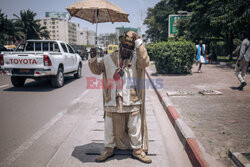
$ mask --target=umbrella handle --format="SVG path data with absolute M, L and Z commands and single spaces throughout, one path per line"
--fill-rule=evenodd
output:
M 98 23 L 96 23 L 96 30 L 95 43 L 95 47 L 97 47 L 97 35 Z
M 95 44 L 96 49 L 97 47 L 97 37 L 98 23 L 99 9 L 97 9 L 96 12 L 96 31 Z

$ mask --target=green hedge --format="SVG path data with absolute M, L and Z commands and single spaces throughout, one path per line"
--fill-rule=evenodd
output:
M 155 60 L 152 52 L 154 44 L 152 43 L 148 43 L 150 44 L 146 44 L 146 46 L 145 46 L 147 50 L 147 52 L 149 56 L 151 61 L 154 61 Z
M 189 41 L 169 41 L 167 42 L 162 42 L 156 43 L 150 48 L 149 53 L 150 57 L 155 61 L 156 68 L 158 73 L 163 74 L 186 74 L 191 72 L 192 66 L 194 62 L 196 49 L 195 44 Z

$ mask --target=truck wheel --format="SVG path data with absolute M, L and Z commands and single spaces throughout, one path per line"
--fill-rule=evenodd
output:
M 23 87 L 25 83 L 26 78 L 22 77 L 20 77 L 12 76 L 11 79 L 11 81 L 14 87 Z
M 77 79 L 82 77 L 82 64 L 80 63 L 78 67 L 77 73 L 74 74 L 74 77 Z
M 64 84 L 64 76 L 63 69 L 61 68 L 59 68 L 56 76 L 52 76 L 51 81 L 52 86 L 56 88 L 59 88 L 63 86 Z

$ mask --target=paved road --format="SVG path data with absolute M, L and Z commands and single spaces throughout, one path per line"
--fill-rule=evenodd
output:
M 45 82 L 32 82 L 27 84 L 25 88 L 17 89 L 10 86 L 1 89 L 1 103 L 0 128 L 1 132 L 0 149 L 0 167 L 24 167 L 42 166 L 54 167 L 89 166 L 141 166 L 188 167 L 192 166 L 184 149 L 172 125 L 162 107 L 155 93 L 152 89 L 147 91 L 146 102 L 147 118 L 149 138 L 149 155 L 154 162 L 148 166 L 136 160 L 132 159 L 129 151 L 118 151 L 115 156 L 106 162 L 98 164 L 94 162 L 95 157 L 100 153 L 103 148 L 103 140 L 104 136 L 103 132 L 104 124 L 103 126 L 102 90 L 96 89 L 86 90 L 86 82 L 85 80 L 87 76 L 93 76 L 89 70 L 87 64 L 84 64 L 83 70 L 84 74 L 83 78 L 76 80 L 68 78 L 64 87 L 59 89 L 53 89 Z M 1 77 L 1 85 L 10 84 L 6 77 Z
M 10 166 L 15 167 L 34 167 L 32 166 L 41 167 L 68 167 L 93 166 L 91 167 L 105 166 L 109 167 L 114 166 L 125 167 L 130 166 L 143 167 L 141 166 L 174 167 L 190 167 L 192 166 L 176 133 L 156 96 L 155 92 L 152 90 L 147 90 L 146 108 L 149 138 L 149 155 L 153 160 L 152 164 L 145 164 L 131 158 L 131 153 L 128 151 L 122 151 L 120 150 L 115 152 L 116 155 L 103 163 L 97 163 L 94 161 L 103 148 L 104 129 L 103 114 L 102 102 L 101 90 L 94 89 L 84 92 L 74 106 L 73 106 L 55 123 L 43 134 L 38 138 L 34 137 L 34 139 L 27 142 L 15 152 L 5 161 L 0 164 L 1 167 L 6 167 Z M 30 141 L 33 144 L 29 144 Z M 27 144 L 30 147 L 26 147 Z
M 9 154 L 41 128 L 41 127 L 52 119 L 57 114 L 68 108 L 71 102 L 81 94 L 86 88 L 86 82 L 85 80 L 87 76 L 91 75 L 87 65 L 87 61 L 83 61 L 83 78 L 75 80 L 74 77 L 70 76 L 66 77 L 65 82 L 65 86 L 59 89 L 55 89 L 51 87 L 49 81 L 41 81 L 37 82 L 33 80 L 28 80 L 24 88 L 14 88 L 10 81 L 10 77 L 6 76 L 0 76 L 0 161 L 7 157 Z

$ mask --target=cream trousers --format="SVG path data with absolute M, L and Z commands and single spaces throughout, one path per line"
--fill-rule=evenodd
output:
M 241 62 L 237 61 L 235 69 L 235 74 L 241 83 L 246 81 L 244 80 L 246 76 L 248 66 L 249 62 L 247 62 L 243 59 L 244 60 L 239 61 Z
M 128 134 L 130 138 L 130 145 L 132 149 L 140 149 L 142 145 L 141 126 L 141 116 L 139 113 L 135 115 L 130 114 L 128 120 L 127 124 L 128 130 Z M 106 147 L 110 147 L 114 148 L 116 146 L 115 144 L 115 140 L 113 130 L 113 122 L 111 117 L 107 116 L 105 116 L 104 124 L 104 146 Z

